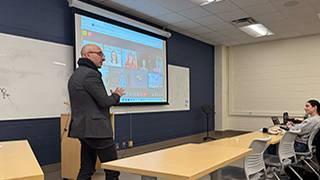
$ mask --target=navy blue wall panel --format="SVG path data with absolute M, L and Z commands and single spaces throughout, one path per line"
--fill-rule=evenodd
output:
M 60 161 L 60 126 L 59 119 L 55 118 L 49 118 L 47 119 L 25 120 L 20 120 L 0 121 L 0 141 L 15 140 L 27 139 L 31 145 L 32 149 L 36 155 L 37 159 L 41 165 L 55 163 Z
M 120 143 L 133 138 L 135 145 L 142 145 L 152 143 L 202 132 L 206 130 L 205 116 L 201 111 L 201 105 L 206 104 L 213 104 L 214 97 L 213 80 L 213 56 L 214 58 L 213 46 L 201 42 L 173 32 L 173 36 L 168 41 L 168 63 L 183 66 L 190 68 L 190 111 L 184 111 L 121 115 L 116 115 L 116 141 Z M 16 0 L 1 0 L 0 13 L 0 32 L 71 45 L 73 42 L 73 16 L 66 0 L 30 0 L 26 1 Z M 20 120 L 0 121 L 0 141 L 7 140 L 28 139 L 41 165 L 55 163 L 60 161 L 60 132 L 59 119 L 55 118 L 39 119 Z M 210 125 L 212 130 L 213 124 Z
M 73 41 L 73 19 L 71 10 L 69 9 L 67 0 L 29 0 L 25 1 L 21 0 L 1 0 L 0 11 L 0 32 L 17 35 L 38 39 L 71 45 Z

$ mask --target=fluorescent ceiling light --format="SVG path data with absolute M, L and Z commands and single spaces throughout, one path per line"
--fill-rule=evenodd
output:
M 256 38 L 259 37 L 273 35 L 274 33 L 272 32 L 262 24 L 258 24 L 260 23 L 256 24 L 252 24 L 247 26 L 240 27 L 240 31 L 241 30 L 245 32 L 251 36 L 256 37 Z
M 207 5 L 213 2 L 219 2 L 223 0 L 207 0 L 203 2 L 199 5 L 202 6 Z

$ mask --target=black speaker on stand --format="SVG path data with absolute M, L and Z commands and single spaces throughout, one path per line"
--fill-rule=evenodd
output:
M 216 140 L 216 139 L 210 136 L 209 133 L 209 115 L 213 113 L 213 110 L 211 106 L 209 105 L 202 105 L 201 108 L 202 112 L 206 115 L 207 126 L 206 135 L 203 139 L 205 141 L 212 140 Z

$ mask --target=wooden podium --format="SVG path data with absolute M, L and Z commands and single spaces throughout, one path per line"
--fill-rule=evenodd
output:
M 76 139 L 68 137 L 70 118 L 70 114 L 61 114 L 60 126 L 61 140 L 61 177 L 64 179 L 76 179 L 78 173 L 80 168 L 80 143 L 78 139 Z M 114 129 L 114 114 L 111 114 L 111 121 L 113 130 L 113 134 L 115 132 Z M 96 166 L 97 170 L 101 168 L 101 164 L 98 159 Z

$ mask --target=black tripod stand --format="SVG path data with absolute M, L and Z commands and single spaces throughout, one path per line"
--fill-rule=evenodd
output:
M 213 140 L 215 140 L 215 138 L 211 137 L 209 134 L 209 115 L 212 114 L 213 110 L 211 107 L 212 106 L 206 105 L 202 105 L 204 106 L 201 106 L 202 111 L 206 114 L 207 128 L 206 132 L 206 136 L 204 137 L 203 138 L 204 141 Z

